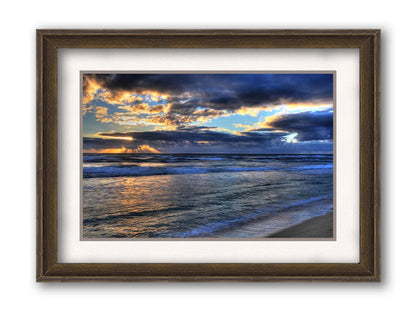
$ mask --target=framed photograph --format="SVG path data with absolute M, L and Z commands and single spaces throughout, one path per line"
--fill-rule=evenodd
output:
M 380 30 L 37 30 L 37 281 L 380 281 L 379 193 L 380 189 L 379 150 L 379 68 Z

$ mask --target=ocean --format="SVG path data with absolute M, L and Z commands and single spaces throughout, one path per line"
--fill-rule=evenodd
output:
M 263 238 L 273 233 L 314 217 L 326 214 L 333 210 L 333 156 L 324 154 L 295 155 L 237 154 L 83 154 L 82 210 L 82 239 L 114 238 Z

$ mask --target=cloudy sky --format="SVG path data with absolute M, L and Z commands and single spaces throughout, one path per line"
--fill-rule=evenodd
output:
M 332 153 L 333 145 L 333 74 L 293 74 L 282 73 L 278 74 L 83 74 L 83 147 L 85 153 L 246 153 Z

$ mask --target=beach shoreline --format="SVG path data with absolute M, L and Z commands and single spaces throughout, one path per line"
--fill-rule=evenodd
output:
M 267 238 L 333 238 L 333 211 L 327 214 L 309 219 L 285 229 L 279 231 L 267 236 Z

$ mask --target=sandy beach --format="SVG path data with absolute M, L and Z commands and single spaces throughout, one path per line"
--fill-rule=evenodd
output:
M 307 220 L 301 223 L 280 231 L 268 236 L 270 238 L 333 238 L 333 214 L 331 211 L 330 213 Z

